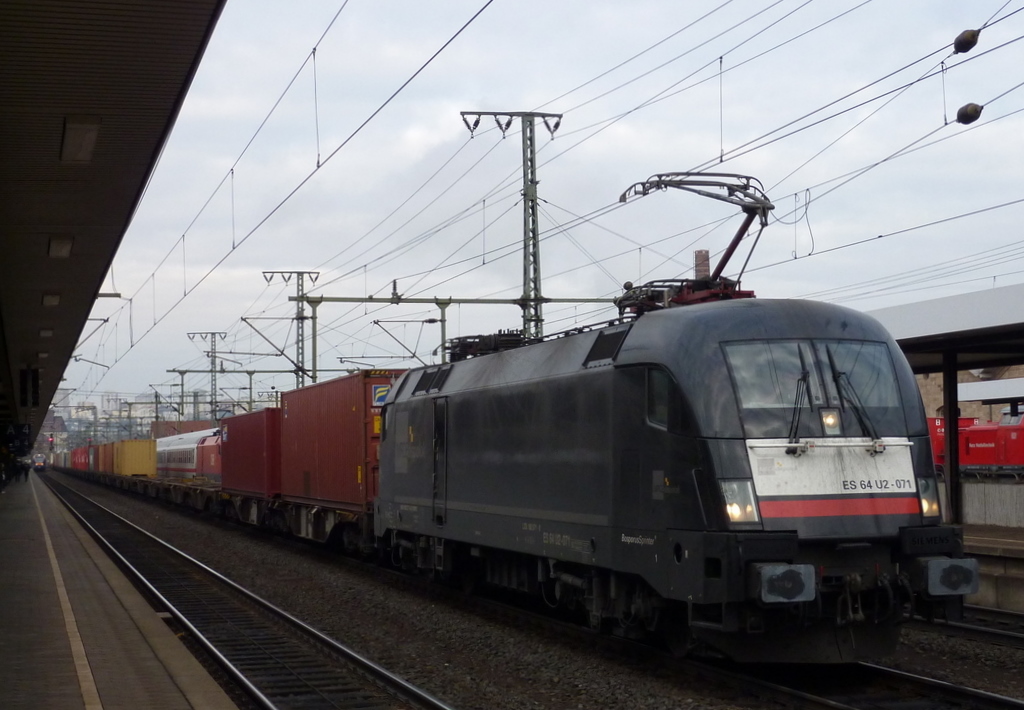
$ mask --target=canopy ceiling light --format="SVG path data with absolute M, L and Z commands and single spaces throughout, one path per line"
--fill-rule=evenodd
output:
M 39 332 L 39 337 L 44 338 L 48 338 L 53 337 L 54 332 L 53 329 L 46 328 L 42 328 Z
M 70 257 L 74 241 L 73 237 L 54 236 L 49 239 L 48 255 L 52 258 L 68 258 Z
M 65 118 L 60 160 L 64 163 L 85 164 L 91 162 L 97 141 L 101 118 L 94 116 L 69 116 Z
M 42 305 L 50 307 L 54 306 L 58 306 L 60 302 L 60 294 L 50 293 L 48 294 L 43 294 L 42 299 Z

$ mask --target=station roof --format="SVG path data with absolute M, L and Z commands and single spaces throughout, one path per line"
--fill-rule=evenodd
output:
M 3 0 L 0 4 L 0 332 L 0 433 L 27 424 L 37 433 L 83 330 L 112 260 L 151 176 L 226 0 Z
M 1012 378 L 958 384 L 958 402 L 979 402 L 983 404 L 1000 404 L 1015 401 L 1024 402 L 1024 378 Z
M 880 321 L 894 337 L 906 355 L 916 374 L 940 372 L 943 366 L 943 354 L 949 351 L 956 354 L 957 371 L 1024 364 L 1024 283 L 875 310 L 867 313 Z

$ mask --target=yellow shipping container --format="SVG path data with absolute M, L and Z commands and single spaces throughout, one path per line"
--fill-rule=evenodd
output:
M 137 439 L 135 440 L 122 440 L 114 444 L 114 454 L 113 471 L 116 475 L 133 476 L 156 477 L 156 448 L 155 441 L 151 439 Z

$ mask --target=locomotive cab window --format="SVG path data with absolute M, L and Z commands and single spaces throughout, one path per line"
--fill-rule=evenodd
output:
M 770 341 L 734 343 L 725 346 L 741 407 L 745 409 L 788 409 L 796 406 L 807 408 L 823 404 L 822 386 L 815 365 L 815 359 L 809 342 Z
M 664 370 L 655 368 L 648 368 L 646 377 L 647 381 L 647 420 L 650 424 L 677 434 L 681 429 L 682 407 L 677 386 L 669 373 Z
M 1007 410 L 1002 413 L 999 422 L 999 426 L 1019 426 L 1024 415 L 1020 414 L 1015 415 Z
M 887 344 L 882 342 L 827 340 L 734 341 L 723 345 L 746 435 L 751 438 L 846 436 L 868 437 L 906 435 L 907 429 L 895 370 Z

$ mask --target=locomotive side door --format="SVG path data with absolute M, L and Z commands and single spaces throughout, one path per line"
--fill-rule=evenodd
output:
M 446 524 L 447 479 L 447 397 L 439 397 L 433 400 L 433 520 L 438 527 Z

